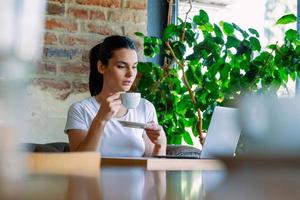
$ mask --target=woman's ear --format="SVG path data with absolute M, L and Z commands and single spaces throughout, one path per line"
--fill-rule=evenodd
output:
M 97 64 L 97 68 L 99 73 L 102 74 L 103 74 L 105 70 L 105 67 L 100 60 L 99 62 L 98 60 Z

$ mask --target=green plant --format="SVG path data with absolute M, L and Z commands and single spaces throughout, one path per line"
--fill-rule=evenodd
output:
M 153 57 L 159 53 L 166 57 L 165 65 L 161 66 L 150 62 L 142 62 L 138 63 L 138 69 L 142 76 L 138 86 L 143 96 L 153 102 L 157 110 L 159 122 L 163 125 L 166 132 L 169 144 L 180 144 L 183 138 L 186 143 L 193 144 L 188 128 L 193 134 L 200 137 L 200 143 L 204 142 L 203 130 L 207 130 L 213 110 L 216 105 L 229 105 L 242 95 L 249 92 L 262 93 L 266 91 L 275 91 L 281 86 L 285 86 L 289 77 L 294 80 L 300 73 L 300 46 L 299 33 L 292 29 L 286 31 L 282 46 L 277 43 L 268 45 L 266 49 L 262 49 L 259 39 L 259 33 L 254 29 L 243 30 L 236 24 L 221 21 L 218 25 L 210 23 L 208 15 L 204 10 L 200 10 L 198 15 L 194 16 L 191 23 L 179 19 L 179 24 L 170 24 L 164 30 L 162 38 L 150 37 L 146 36 L 141 33 L 135 33 L 144 39 L 144 56 Z M 297 18 L 294 14 L 284 16 L 278 20 L 276 24 L 284 24 L 296 22 Z

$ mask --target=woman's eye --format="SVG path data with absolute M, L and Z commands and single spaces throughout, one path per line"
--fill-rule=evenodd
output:
M 125 66 L 123 65 L 117 65 L 118 68 L 125 68 Z

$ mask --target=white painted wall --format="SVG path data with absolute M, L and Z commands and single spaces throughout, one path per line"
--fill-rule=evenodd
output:
M 42 143 L 55 142 L 67 142 L 68 140 L 67 136 L 64 132 L 68 109 L 71 104 L 79 100 L 81 100 L 89 96 L 89 93 L 71 94 L 66 100 L 62 100 L 56 99 L 53 95 L 50 90 L 41 90 L 40 87 L 34 86 L 30 86 L 27 91 L 27 95 L 26 118 L 27 123 L 28 133 L 24 135 L 22 142 Z

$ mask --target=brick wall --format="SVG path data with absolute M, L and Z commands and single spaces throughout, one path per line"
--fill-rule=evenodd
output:
M 146 33 L 147 11 L 147 0 L 48 0 L 47 5 L 47 12 L 45 20 L 45 30 L 42 57 L 38 64 L 38 68 L 33 75 L 32 81 L 27 91 L 28 99 L 28 115 L 29 133 L 24 142 L 33 142 L 40 143 L 60 141 L 68 141 L 67 136 L 63 132 L 66 120 L 68 108 L 74 102 L 89 96 L 88 85 L 88 75 L 89 71 L 88 62 L 88 50 L 94 45 L 108 35 L 117 34 L 126 35 L 130 36 L 137 41 L 138 47 L 141 46 L 141 42 L 134 36 L 134 32 L 138 31 Z
M 146 8 L 147 4 L 146 0 L 48 0 L 47 13 L 45 21 L 45 28 L 43 52 L 42 58 L 38 65 L 37 77 L 33 80 L 33 85 L 39 85 L 42 90 L 50 89 L 52 94 L 58 99 L 63 100 L 73 93 L 80 93 L 88 91 L 88 75 L 89 71 L 88 64 L 88 51 L 92 46 L 105 37 L 109 35 L 116 34 L 132 36 L 135 41 L 134 32 L 139 31 L 146 33 L 146 20 L 147 13 Z M 138 46 L 142 43 L 137 40 Z

